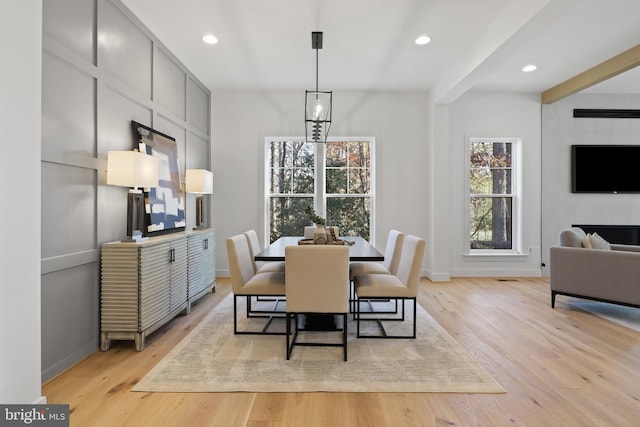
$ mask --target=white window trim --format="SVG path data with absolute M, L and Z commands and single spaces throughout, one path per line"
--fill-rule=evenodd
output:
M 490 137 L 465 137 L 464 188 L 464 251 L 463 255 L 466 257 L 501 257 L 526 256 L 522 249 L 522 208 L 522 178 L 523 174 L 522 165 L 522 139 L 514 137 L 502 137 L 498 138 Z M 469 235 L 470 237 L 470 231 L 471 216 L 469 198 L 470 200 L 470 178 L 469 173 L 471 165 L 470 158 L 470 150 L 472 142 L 482 142 L 480 141 L 501 142 L 507 142 L 512 143 L 512 185 L 513 189 L 512 198 L 512 249 L 471 249 Z
M 265 137 L 261 150 L 263 174 L 262 201 L 262 223 L 261 232 L 264 242 L 269 242 L 268 227 L 265 225 L 269 224 L 269 168 L 267 164 L 266 148 L 273 141 L 286 141 L 304 142 L 305 138 L 301 136 L 296 137 Z M 367 141 L 370 143 L 370 154 L 371 158 L 370 167 L 370 193 L 369 197 L 371 201 L 370 224 L 370 241 L 375 247 L 376 235 L 375 231 L 376 217 L 376 195 L 375 179 L 376 175 L 375 170 L 376 159 L 375 154 L 375 137 L 368 136 L 366 137 L 328 137 L 326 142 L 344 142 Z M 319 216 L 327 217 L 325 209 L 327 198 L 325 191 L 325 175 L 326 162 L 324 149 L 317 150 L 321 144 L 317 144 L 315 156 L 316 161 L 315 166 L 318 170 L 316 176 L 315 189 L 317 196 L 315 209 Z M 351 196 L 345 193 L 344 197 L 349 197 Z M 360 197 L 357 195 L 353 195 L 352 197 Z M 306 195 L 300 194 L 301 197 Z

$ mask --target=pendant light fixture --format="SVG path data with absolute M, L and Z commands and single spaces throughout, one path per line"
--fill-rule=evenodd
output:
M 315 91 L 305 91 L 305 133 L 307 142 L 322 143 L 326 142 L 331 123 L 332 103 L 332 91 L 318 91 L 318 51 L 322 48 L 323 36 L 323 32 L 312 32 L 312 47 L 316 52 L 316 86 Z

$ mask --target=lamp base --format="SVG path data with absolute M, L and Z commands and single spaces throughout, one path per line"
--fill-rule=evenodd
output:
M 138 189 L 130 189 L 128 194 L 127 207 L 127 236 L 135 240 L 138 236 L 142 237 L 142 233 L 140 230 L 145 227 L 144 218 L 145 213 L 144 200 L 144 193 Z
M 141 232 L 138 230 L 134 230 L 131 236 L 127 236 L 126 238 L 120 240 L 120 242 L 125 243 L 140 243 L 149 240 L 149 237 L 143 236 Z
M 196 214 L 195 225 L 194 229 L 201 229 L 208 228 L 203 225 L 205 225 L 204 218 L 204 199 L 202 195 L 198 195 L 195 202 L 196 206 L 196 211 L 195 209 Z

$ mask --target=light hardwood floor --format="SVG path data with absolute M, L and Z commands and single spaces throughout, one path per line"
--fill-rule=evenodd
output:
M 422 281 L 419 298 L 421 304 L 506 390 L 506 394 L 382 393 L 140 393 L 129 390 L 231 290 L 228 279 L 219 279 L 216 293 L 204 297 L 189 316 L 178 317 L 149 338 L 144 352 L 136 352 L 132 342 L 113 342 L 110 351 L 95 353 L 66 372 L 44 384 L 43 393 L 50 403 L 70 404 L 72 426 L 446 426 L 640 426 L 640 333 L 590 314 L 570 309 L 567 297 L 559 296 L 554 310 L 550 308 L 548 281 L 543 278 L 518 278 L 506 281 L 492 278 L 464 278 L 445 283 Z

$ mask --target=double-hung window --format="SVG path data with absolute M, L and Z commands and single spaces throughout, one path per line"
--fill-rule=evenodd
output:
M 304 138 L 266 138 L 265 156 L 266 160 L 265 175 L 266 223 L 268 227 L 268 237 L 271 242 L 282 236 L 295 236 L 303 234 L 304 227 L 311 224 L 304 211 L 307 206 L 311 206 L 320 216 L 326 217 L 326 225 L 338 226 L 340 235 L 357 235 L 372 241 L 373 201 L 373 138 L 339 138 L 335 137 L 322 144 L 305 142 Z
M 518 186 L 520 171 L 518 155 L 520 142 L 517 138 L 471 138 L 467 147 L 467 196 L 466 217 L 469 254 L 510 254 L 519 253 L 519 207 L 520 191 Z

